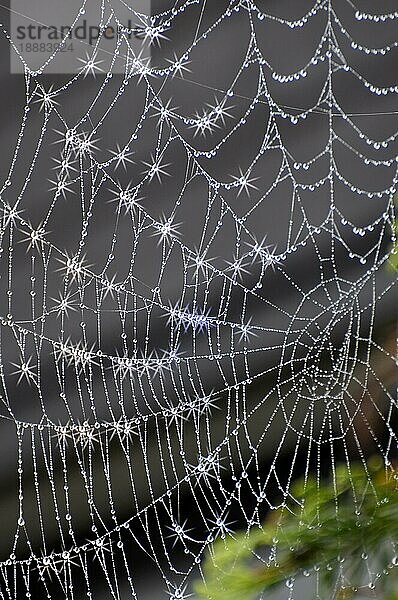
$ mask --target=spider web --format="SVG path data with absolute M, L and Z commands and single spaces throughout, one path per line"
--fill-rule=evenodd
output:
M 201 577 L 201 562 L 212 543 L 242 527 L 260 527 L 266 513 L 291 499 L 290 483 L 314 471 L 319 482 L 340 462 L 359 462 L 367 470 L 367 458 L 376 452 L 390 469 L 396 447 L 396 335 L 380 336 L 379 329 L 394 312 L 396 276 L 388 267 L 396 240 L 394 195 L 397 187 L 397 82 L 382 82 L 398 44 L 394 38 L 398 12 L 366 13 L 348 2 L 282 3 L 272 12 L 261 1 L 231 0 L 212 6 L 205 0 L 180 1 L 148 18 L 128 6 L 139 34 L 152 49 L 150 61 L 132 49 L 130 33 L 118 19 L 118 2 L 98 1 L 100 27 L 121 26 L 112 56 L 102 56 L 100 39 L 84 54 L 73 76 L 46 80 L 46 67 L 58 58 L 57 52 L 35 73 L 25 64 L 24 106 L 1 195 L 2 207 L 1 415 L 4 444 L 14 448 L 3 461 L 16 469 L 7 494 L 15 515 L 2 529 L 1 598 L 141 598 L 139 554 L 152 563 L 170 599 L 189 597 L 192 578 Z M 369 586 L 377 578 L 369 564 Z M 294 597 L 294 582 L 289 581 L 288 597 Z M 117 61 L 125 74 L 113 73 Z

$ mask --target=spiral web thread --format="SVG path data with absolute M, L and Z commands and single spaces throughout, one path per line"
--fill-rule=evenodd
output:
M 356 66 L 379 60 L 379 77 L 398 40 L 373 48 L 351 36 L 349 22 L 377 28 L 377 35 L 398 22 L 398 12 L 373 14 L 359 11 L 351 2 L 316 1 L 304 15 L 293 19 L 263 12 L 262 4 L 246 0 L 224 2 L 209 21 L 205 0 L 188 0 L 151 17 L 131 12 L 147 43 L 156 49 L 150 62 L 132 52 L 127 30 L 119 36 L 105 74 L 99 40 L 77 67 L 77 73 L 49 85 L 45 77 L 47 63 L 35 73 L 25 64 L 26 102 L 6 181 L 2 188 L 2 245 L 1 390 L 3 431 L 12 429 L 16 448 L 15 516 L 8 554 L 1 559 L 1 598 L 137 598 L 135 553 L 141 552 L 154 563 L 169 598 L 188 598 L 192 579 L 201 576 L 201 562 L 215 538 L 232 535 L 237 526 L 258 527 L 268 509 L 285 504 L 292 480 L 313 470 L 320 481 L 323 464 L 333 473 L 339 451 L 349 467 L 355 456 L 366 470 L 367 444 L 389 465 L 397 444 L 394 428 L 396 401 L 390 373 L 397 361 L 395 345 L 384 347 L 373 331 L 380 305 L 395 294 L 396 276 L 387 268 L 395 242 L 395 195 L 397 183 L 396 85 L 376 83 Z M 194 80 L 195 65 L 211 40 L 236 20 L 246 49 L 232 79 L 222 88 Z M 292 34 L 318 31 L 309 60 L 292 72 L 276 69 L 263 46 L 269 27 L 279 26 L 284 48 Z M 371 98 L 372 113 L 384 121 L 380 136 L 372 134 L 364 115 L 343 106 L 348 97 L 337 97 L 346 81 L 354 82 Z M 139 115 L 124 124 L 123 138 L 104 142 L 104 130 L 126 97 L 139 108 Z M 309 107 L 288 107 L 279 97 L 280 89 L 288 87 L 292 95 L 315 75 L 322 82 Z M 304 160 L 291 144 L 291 134 L 307 123 L 315 123 L 324 133 Z M 230 167 L 227 151 L 255 119 L 258 131 L 240 165 Z M 195 21 L 192 37 L 181 53 L 162 51 L 184 17 Z M 200 83 L 199 105 L 187 113 L 167 89 L 169 82 L 190 88 Z M 101 26 L 118 22 L 117 2 L 98 1 Z M 39 208 L 33 207 L 29 193 L 38 172 L 49 178 Z M 72 117 L 64 108 L 72 91 L 80 86 L 81 115 Z M 286 203 L 278 221 L 267 220 L 267 211 L 276 202 Z M 84 512 L 91 533 L 83 540 L 77 533 Z M 70 227 L 70 244 L 59 245 L 66 218 Z M 111 75 L 115 61 L 124 61 L 125 75 Z M 18 275 L 14 263 L 22 256 L 25 271 Z M 303 260 L 307 265 L 314 277 L 303 277 Z M 88 81 L 96 86 L 94 94 L 84 92 Z M 282 461 L 286 447 L 289 452 L 289 468 Z M 390 370 L 380 373 L 380 356 Z M 289 580 L 289 598 L 295 595 L 294 583 Z M 142 151 L 144 135 L 152 142 Z M 369 564 L 369 583 L 376 579 Z

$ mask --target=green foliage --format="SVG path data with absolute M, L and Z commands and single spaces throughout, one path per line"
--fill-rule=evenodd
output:
M 398 268 L 398 242 L 396 242 L 394 247 L 391 253 L 389 261 L 390 267 L 395 270 L 397 270 Z M 395 224 L 395 234 L 397 238 L 398 236 L 398 221 L 396 221 Z
M 398 270 L 398 220 L 396 220 L 395 223 L 394 234 L 395 232 L 395 240 L 396 240 L 391 252 L 389 260 L 389 266 L 391 270 Z M 398 194 L 394 196 L 395 203 L 398 207 Z
M 289 580 L 314 567 L 319 573 L 326 597 L 330 597 L 333 590 L 338 589 L 333 598 L 348 600 L 356 596 L 359 588 L 369 578 L 367 567 L 378 574 L 375 580 L 375 591 L 367 589 L 373 596 L 389 600 L 398 600 L 398 564 L 392 553 L 393 543 L 398 541 L 398 476 L 390 466 L 388 471 L 380 461 L 373 459 L 365 470 L 364 465 L 340 466 L 331 480 L 319 486 L 314 476 L 305 482 L 299 481 L 292 487 L 292 497 L 299 499 L 300 507 L 292 500 L 283 508 L 271 512 L 262 527 L 216 540 L 203 565 L 204 582 L 197 582 L 195 586 L 197 597 L 208 600 L 254 600 L 260 594 L 283 584 L 290 585 Z M 264 562 L 253 553 L 266 555 L 275 550 L 275 559 Z

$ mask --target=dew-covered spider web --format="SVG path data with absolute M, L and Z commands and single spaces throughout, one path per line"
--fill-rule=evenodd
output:
M 394 258 L 398 152 L 397 3 L 335 0 L 265 2 L 260 0 L 180 0 L 151 7 L 152 13 L 138 13 L 133 0 L 86 0 L 69 21 L 77 23 L 90 3 L 96 7 L 102 33 L 111 25 L 119 29 L 112 52 L 101 52 L 103 37 L 83 46 L 73 73 L 48 76 L 63 51 L 63 42 L 34 72 L 3 21 L 3 38 L 24 66 L 24 75 L 12 76 L 12 110 L 1 118 L 8 142 L 2 142 L 1 297 L 1 416 L 2 456 L 0 598 L 69 599 L 188 598 L 193 580 L 202 578 L 202 563 L 215 540 L 260 527 L 268 511 L 292 501 L 291 485 L 298 477 L 332 477 L 338 463 L 361 465 L 366 473 L 368 457 L 378 455 L 390 470 L 396 454 L 396 273 L 391 265 Z M 365 585 L 377 585 L 377 574 L 369 561 Z M 118 15 L 128 9 L 134 28 L 127 28 Z M 291 579 L 283 597 L 300 598 Z M 390 560 L 396 554 L 393 542 L 387 550 Z

